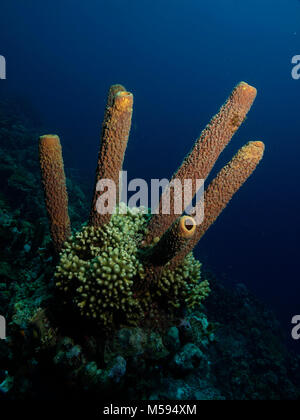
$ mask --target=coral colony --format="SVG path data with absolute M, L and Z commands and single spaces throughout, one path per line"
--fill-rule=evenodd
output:
M 117 207 L 99 213 L 99 203 L 106 192 L 97 187 L 102 179 L 112 180 L 119 195 L 119 179 L 130 130 L 133 104 L 133 95 L 120 85 L 115 85 L 110 88 L 102 130 L 101 143 L 96 172 L 95 189 L 89 220 L 79 231 L 72 233 L 68 210 L 68 202 L 62 153 L 59 137 L 54 135 L 40 136 L 39 145 L 40 165 L 52 240 L 59 259 L 55 275 L 56 286 L 67 303 L 72 305 L 81 316 L 93 320 L 105 329 L 113 329 L 120 325 L 138 325 L 152 310 L 162 308 L 171 314 L 184 305 L 192 309 L 204 300 L 210 292 L 208 281 L 201 279 L 200 269 L 201 265 L 194 257 L 192 253 L 194 247 L 217 218 L 230 200 L 255 169 L 264 154 L 264 143 L 257 141 L 247 143 L 219 173 L 206 190 L 204 195 L 205 213 L 203 223 L 197 224 L 194 215 L 177 215 L 174 209 L 178 191 L 171 188 L 162 194 L 158 211 L 152 215 L 139 208 L 129 208 L 117 198 Z M 217 159 L 245 118 L 256 96 L 256 89 L 241 81 L 235 88 L 226 102 L 204 130 L 173 178 L 184 184 L 184 180 L 191 180 L 191 196 L 196 194 L 197 180 L 207 178 Z M 165 193 L 170 201 L 170 213 L 165 215 L 162 210 Z

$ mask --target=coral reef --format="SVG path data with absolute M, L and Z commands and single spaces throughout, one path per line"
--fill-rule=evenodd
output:
M 0 340 L 0 400 L 37 401 L 78 401 L 86 407 L 91 407 L 91 402 L 127 400 L 246 400 L 280 399 L 295 400 L 300 398 L 300 359 L 290 354 L 284 347 L 280 328 L 273 314 L 266 310 L 250 293 L 244 285 L 238 285 L 235 290 L 227 290 L 209 273 L 201 273 L 201 277 L 208 279 L 213 292 L 205 299 L 205 307 L 197 302 L 188 309 L 181 308 L 176 319 L 164 319 L 154 306 L 149 315 L 151 322 L 142 325 L 122 326 L 113 330 L 106 336 L 97 328 L 90 328 L 82 316 L 74 317 L 67 306 L 60 305 L 53 279 L 56 264 L 47 227 L 47 219 L 42 200 L 43 192 L 39 182 L 38 156 L 35 152 L 37 131 L 11 107 L 0 104 L 0 177 L 3 187 L 0 196 L 0 233 L 1 249 L 0 272 L 0 312 L 7 320 L 7 340 Z M 99 229 L 82 223 L 89 216 L 83 212 L 88 198 L 80 188 L 67 179 L 69 194 L 69 213 L 75 233 L 62 252 L 60 266 L 68 250 L 77 265 L 80 258 L 87 256 L 85 263 L 99 257 L 103 258 L 107 278 L 114 282 L 108 255 L 120 265 L 126 277 L 131 275 L 133 269 L 143 275 L 143 264 L 137 258 L 140 238 L 144 237 L 149 218 L 146 212 L 131 209 L 125 217 L 116 213 Z M 200 265 L 190 252 L 183 263 L 170 271 L 165 264 L 160 286 L 154 285 L 153 293 L 162 287 L 162 295 L 174 301 L 174 283 L 182 286 L 179 294 L 181 298 L 186 275 L 191 288 L 206 287 L 207 283 L 200 281 Z M 66 284 L 78 299 L 82 296 L 75 288 L 77 280 L 64 277 Z M 185 232 L 186 226 L 183 222 L 168 238 L 176 238 L 176 232 Z M 105 237 L 101 244 L 106 250 L 100 248 L 95 232 Z M 122 257 L 108 248 L 120 246 Z
M 46 312 L 36 306 L 35 314 L 20 326 L 10 323 L 10 335 L 8 343 L 0 342 L 0 399 L 38 399 L 73 400 L 80 397 L 82 403 L 101 398 L 111 400 L 244 400 L 295 400 L 300 397 L 300 358 L 291 356 L 283 347 L 280 328 L 273 315 L 268 311 L 241 284 L 234 290 L 226 290 L 214 278 L 209 278 L 215 292 L 207 299 L 205 310 L 189 312 L 178 324 L 173 325 L 164 332 L 142 327 L 124 327 L 115 331 L 107 339 L 95 332 L 79 334 L 69 329 L 67 335 L 53 327 Z
M 142 209 L 128 208 L 122 202 L 120 207 L 112 216 L 109 223 L 100 228 L 86 226 L 66 242 L 64 248 L 56 274 L 56 285 L 65 295 L 69 296 L 82 315 L 95 320 L 105 327 L 123 324 L 135 324 L 159 302 L 167 303 L 170 308 L 179 308 L 181 303 L 185 303 L 191 307 L 201 303 L 209 292 L 208 281 L 200 281 L 200 265 L 191 254 L 186 257 L 182 264 L 172 271 L 166 265 L 158 281 L 151 283 L 145 294 L 140 292 L 144 285 L 146 273 L 143 265 L 139 258 L 139 250 L 138 245 L 144 235 L 148 220 L 148 216 Z
M 96 173 L 96 183 L 89 225 L 67 240 L 63 247 L 56 275 L 56 285 L 64 292 L 66 299 L 79 309 L 81 314 L 96 320 L 104 327 L 143 322 L 146 315 L 155 305 L 170 312 L 180 308 L 182 302 L 193 308 L 210 293 L 207 281 L 199 282 L 199 266 L 190 253 L 200 238 L 239 188 L 253 172 L 263 155 L 264 147 L 262 142 L 252 142 L 243 147 L 233 159 L 219 174 L 207 190 L 208 208 L 204 224 L 205 230 L 196 223 L 196 217 L 178 216 L 172 211 L 168 216 L 161 211 L 148 219 L 137 212 L 117 208 L 115 203 L 111 204 L 112 191 L 102 191 L 97 185 L 99 181 L 108 180 L 114 184 L 113 192 L 119 189 L 119 178 L 130 129 L 133 97 L 122 85 L 113 85 L 109 92 L 102 132 L 102 140 Z M 174 177 L 181 181 L 192 180 L 192 198 L 195 193 L 195 180 L 206 178 L 219 155 L 244 119 L 256 95 L 256 89 L 243 82 L 234 89 L 226 103 L 204 131 Z M 53 136 L 42 136 L 40 142 L 40 156 L 46 201 L 55 248 L 60 251 L 62 242 L 69 230 L 69 224 L 62 158 L 58 138 Z M 104 201 L 108 201 L 107 207 L 97 202 L 104 194 L 108 194 Z M 178 198 L 174 191 L 171 195 L 171 205 Z M 57 191 L 57 198 L 52 197 L 53 191 Z M 57 174 L 50 174 L 58 166 Z M 55 154 L 51 151 L 55 142 Z M 115 210 L 118 215 L 112 215 Z

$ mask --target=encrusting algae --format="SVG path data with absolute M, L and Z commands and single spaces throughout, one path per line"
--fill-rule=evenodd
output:
M 110 87 L 102 130 L 102 135 L 96 175 L 95 189 L 89 221 L 81 230 L 70 236 L 70 228 L 62 158 L 58 136 L 44 136 L 40 138 L 40 158 L 46 202 L 53 242 L 60 259 L 55 276 L 57 288 L 62 291 L 65 299 L 73 305 L 83 317 L 97 321 L 103 328 L 110 329 L 122 325 L 138 325 L 153 308 L 160 308 L 172 314 L 182 306 L 193 308 L 204 300 L 211 290 L 206 280 L 201 281 L 201 265 L 192 254 L 193 248 L 226 206 L 235 193 L 253 172 L 263 156 L 264 146 L 262 142 L 251 142 L 241 148 L 231 162 L 223 168 L 207 189 L 204 196 L 205 212 L 203 223 L 197 224 L 195 214 L 180 216 L 173 211 L 176 198 L 175 190 L 169 190 L 171 215 L 160 212 L 152 216 L 143 208 L 129 208 L 122 202 L 105 214 L 99 214 L 96 203 L 103 192 L 96 188 L 98 182 L 105 178 L 112 180 L 119 188 L 119 173 L 122 167 L 131 125 L 133 95 L 120 85 Z M 172 179 L 178 178 L 184 186 L 184 180 L 192 179 L 192 197 L 196 192 L 196 179 L 206 179 L 220 154 L 245 118 L 256 96 L 256 90 L 243 81 L 234 90 L 225 104 L 204 130 L 190 153 Z M 54 138 L 57 153 L 50 153 Z

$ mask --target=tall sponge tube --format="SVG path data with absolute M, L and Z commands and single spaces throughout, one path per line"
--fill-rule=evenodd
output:
M 55 135 L 44 135 L 39 138 L 39 157 L 41 170 L 42 182 L 45 196 L 45 200 L 50 226 L 50 231 L 54 247 L 56 252 L 60 252 L 63 244 L 71 234 L 71 226 L 68 211 L 68 198 L 66 184 L 66 179 L 64 170 L 64 166 L 62 154 L 62 150 L 59 137 Z
M 260 141 L 252 141 L 243 146 L 232 159 L 218 174 L 209 185 L 204 195 L 204 201 L 205 213 L 203 222 L 197 225 L 195 234 L 191 239 L 188 244 L 170 263 L 171 268 L 176 267 L 195 246 L 204 235 L 209 228 L 216 220 L 235 194 L 254 171 L 261 160 L 263 156 L 265 148 L 264 144 Z
M 110 219 L 115 206 L 119 200 L 119 175 L 122 168 L 125 153 L 131 126 L 131 122 L 133 106 L 133 96 L 129 91 L 128 93 L 122 85 L 113 85 L 110 89 L 107 101 L 107 105 L 102 128 L 101 144 L 96 172 L 96 177 L 92 205 L 89 222 L 90 226 L 99 227 L 108 223 Z M 109 180 L 115 187 L 116 196 L 114 201 L 113 194 L 109 196 L 108 203 L 103 198 L 103 210 L 99 212 L 100 205 L 99 205 L 101 194 L 106 193 L 102 198 L 108 196 L 110 192 L 98 190 L 98 182 L 102 180 Z
M 197 191 L 197 179 L 206 179 L 219 156 L 244 120 L 254 101 L 257 93 L 256 89 L 245 82 L 240 82 L 234 89 L 225 103 L 202 132 L 191 151 L 186 157 L 177 172 L 172 179 L 179 180 L 183 186 L 185 180 L 192 180 L 189 196 L 193 197 Z M 153 238 L 166 231 L 178 216 L 175 212 L 176 191 L 173 188 L 164 192 L 159 205 L 159 209 L 151 219 L 148 227 L 149 233 L 144 240 L 144 244 L 148 245 L 152 242 Z M 162 204 L 167 193 L 170 204 L 171 213 L 163 215 Z

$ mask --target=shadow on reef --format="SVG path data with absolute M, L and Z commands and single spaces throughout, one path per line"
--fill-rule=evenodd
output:
M 7 340 L 0 340 L 0 400 L 65 400 L 79 398 L 82 403 L 106 398 L 110 400 L 175 400 L 298 399 L 300 394 L 299 359 L 289 354 L 282 344 L 280 329 L 273 315 L 248 292 L 245 286 L 239 284 L 234 291 L 225 289 L 210 273 L 202 273 L 202 277 L 209 280 L 212 291 L 204 306 L 200 303 L 190 310 L 182 309 L 171 319 L 160 311 L 158 324 L 154 323 L 156 314 L 152 313 L 151 323 L 120 327 L 105 334 L 101 328 L 87 322 L 79 313 L 75 315 L 68 302 L 63 306 L 55 288 L 53 277 L 55 266 L 44 209 L 36 146 L 36 131 L 5 104 L 0 105 L 0 177 L 6 188 L 1 193 L 0 228 L 1 254 L 0 313 L 7 317 Z M 82 191 L 68 182 L 70 200 L 69 207 L 72 224 L 77 229 L 86 218 L 82 211 L 87 198 Z M 22 200 L 13 200 L 20 192 Z

